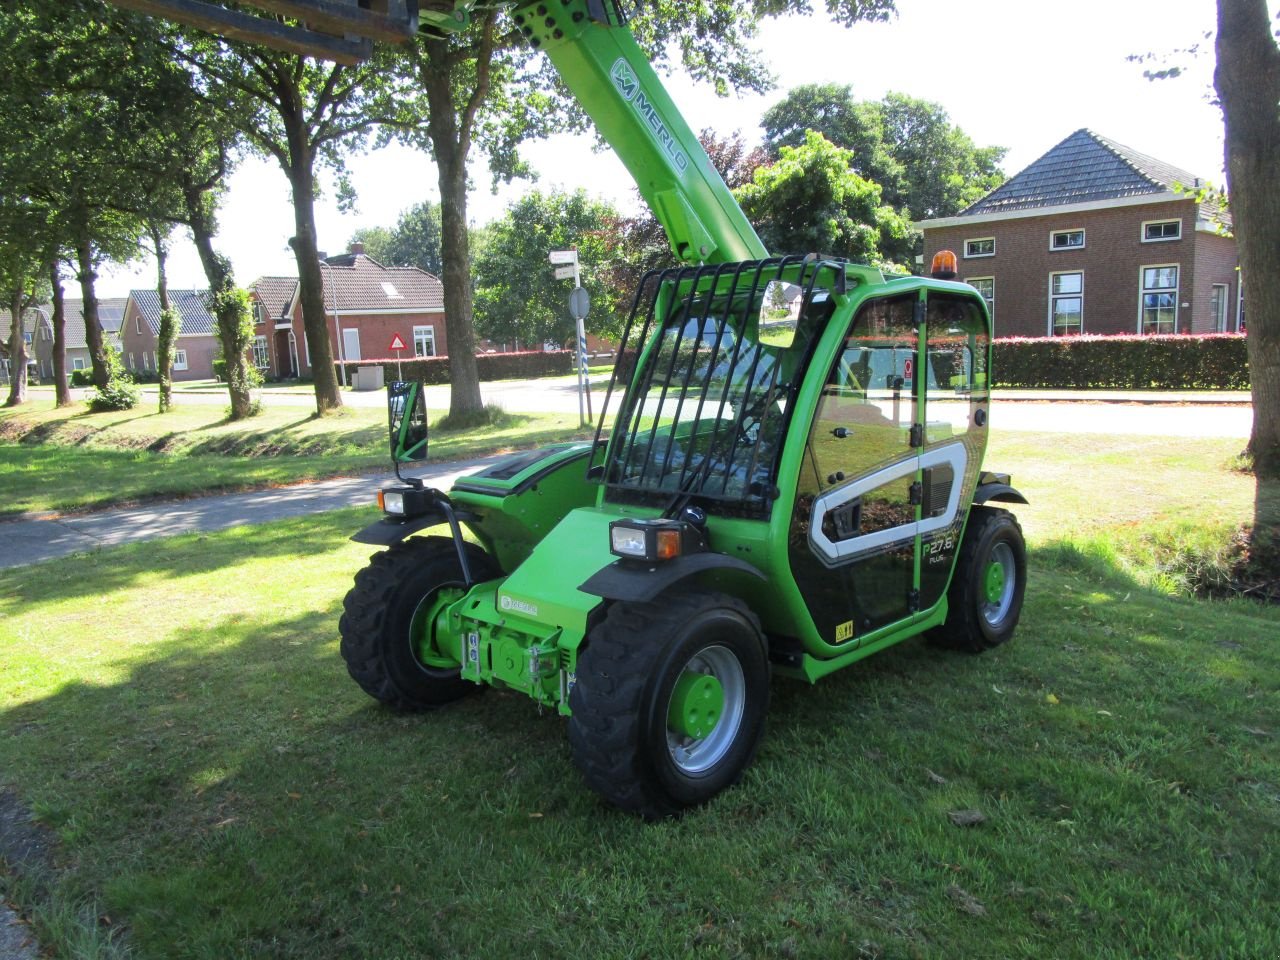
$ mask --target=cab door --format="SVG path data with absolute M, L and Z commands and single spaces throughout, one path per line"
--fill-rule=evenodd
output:
M 798 488 L 789 547 L 791 570 L 822 639 L 829 644 L 856 644 L 866 633 L 910 618 L 918 607 L 917 591 L 920 447 L 923 427 L 918 379 L 920 351 L 919 330 L 924 305 L 917 292 L 867 301 L 856 312 L 828 372 L 809 432 Z

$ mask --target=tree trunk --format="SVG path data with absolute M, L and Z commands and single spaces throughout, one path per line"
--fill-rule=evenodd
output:
M 1280 108 L 1280 49 L 1273 35 L 1267 0 L 1218 0 L 1215 85 L 1224 116 L 1227 188 L 1241 268 L 1254 421 L 1249 446 L 1258 485 L 1251 557 L 1257 571 L 1280 576 L 1280 394 L 1280 276 L 1273 261 L 1280 244 Z
M 110 377 L 95 291 L 96 272 L 93 262 L 91 242 L 86 238 L 78 241 L 76 250 L 86 342 L 90 357 L 95 387 L 102 389 L 106 387 Z
M 339 388 L 324 301 L 324 289 L 316 233 L 314 206 L 314 173 L 311 149 L 300 117 L 290 117 L 286 121 L 290 152 L 290 166 L 286 171 L 291 184 L 295 217 L 295 235 L 291 241 L 298 269 L 303 322 L 310 354 L 317 412 L 320 416 L 341 408 L 343 404 Z
M 69 389 L 66 364 L 65 327 L 65 315 L 64 296 L 59 266 L 56 260 L 49 266 L 52 310 L 51 323 L 53 334 L 52 359 L 54 375 L 56 407 L 64 407 L 71 405 L 72 401 Z
M 252 324 L 246 314 L 247 308 L 237 294 L 230 262 L 213 249 L 211 224 L 204 203 L 204 194 L 194 186 L 183 191 L 192 235 L 210 288 L 210 308 L 215 316 L 218 337 L 226 367 L 232 422 L 253 416 L 251 388 L 255 380 L 250 367 L 247 353 L 253 334 Z
M 445 322 L 451 386 L 449 417 L 464 421 L 483 412 L 476 357 L 467 215 L 467 185 L 466 164 L 469 142 L 467 130 L 460 131 L 449 69 L 448 40 L 427 39 L 425 43 L 427 55 L 423 76 L 429 104 L 429 133 L 438 170 L 438 181 L 441 198 L 443 276 Z
M 172 370 L 175 344 L 181 319 L 172 310 L 168 294 L 167 277 L 167 251 L 164 238 L 158 225 L 150 224 L 149 229 L 153 242 L 157 266 L 157 293 L 160 305 L 160 323 L 157 348 L 157 370 L 159 378 L 159 396 L 158 411 L 164 414 L 172 408 Z
M 20 405 L 26 401 L 27 376 L 27 358 L 23 327 L 23 308 L 26 301 L 23 290 L 20 288 L 10 293 L 9 300 L 12 320 L 8 347 L 10 382 L 9 394 L 5 405 L 10 407 Z

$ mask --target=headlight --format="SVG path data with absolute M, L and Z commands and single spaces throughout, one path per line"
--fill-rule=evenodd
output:
M 620 557 L 654 562 L 673 559 L 691 553 L 704 552 L 709 548 L 701 531 L 684 521 L 668 519 L 649 519 L 645 520 L 618 520 L 610 524 L 611 552 Z
M 405 486 L 382 488 L 377 495 L 378 505 L 384 512 L 394 517 L 408 519 L 422 515 L 433 509 L 435 504 L 432 491 L 424 489 Z
M 405 511 L 403 491 L 380 491 L 380 497 L 382 501 L 381 506 L 385 512 L 400 515 L 404 515 Z

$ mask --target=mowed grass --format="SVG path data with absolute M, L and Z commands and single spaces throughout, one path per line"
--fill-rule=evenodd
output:
M 36 400 L 15 410 L 0 410 L 0 482 L 6 494 L 0 515 L 91 509 L 158 497 L 177 497 L 268 486 L 347 474 L 389 470 L 386 414 L 384 409 L 349 407 L 324 419 L 312 416 L 305 407 L 266 406 L 260 415 L 239 423 L 228 421 L 222 406 L 185 404 L 162 416 L 150 405 L 123 412 L 91 414 L 82 406 L 59 410 L 48 400 Z M 455 460 L 587 435 L 573 414 L 506 414 L 498 424 L 470 430 L 431 432 L 431 460 Z M 429 411 L 430 421 L 437 421 L 446 411 Z
M 67 920 L 41 927 L 45 903 L 78 903 L 101 953 L 153 957 L 865 957 L 990 958 L 1270 957 L 1280 954 L 1280 855 L 1272 839 L 1280 827 L 1280 611 L 1241 602 L 1199 602 L 1161 592 L 1127 531 L 1193 521 L 1201 489 L 1218 491 L 1216 523 L 1248 518 L 1249 484 L 1227 468 L 1234 443 L 1050 437 L 1001 439 L 988 457 L 1037 502 L 1019 509 L 1032 543 L 1026 611 L 1014 641 L 980 658 L 946 654 L 912 640 L 811 687 L 775 679 L 767 737 L 743 784 L 679 820 L 649 825 L 601 805 L 571 767 L 562 720 L 516 695 L 492 691 L 437 714 L 398 716 L 375 705 L 347 678 L 336 648 L 340 600 L 370 551 L 345 539 L 372 511 L 343 511 L 301 521 L 156 542 L 0 573 L 0 638 L 7 660 L 0 682 L 0 776 L 58 837 L 57 869 L 39 884 L 10 885 L 55 949 L 68 949 Z M 1132 450 L 1144 455 L 1139 481 L 1104 491 Z M 950 815 L 975 811 L 982 822 L 960 827 Z

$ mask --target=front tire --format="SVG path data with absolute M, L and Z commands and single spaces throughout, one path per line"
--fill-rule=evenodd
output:
M 339 623 L 341 638 L 340 650 L 351 676 L 367 694 L 392 708 L 404 711 L 421 710 L 441 706 L 482 688 L 460 678 L 460 663 L 431 643 L 435 616 L 441 608 L 467 591 L 453 540 L 441 537 L 408 538 L 373 556 L 369 565 L 356 574 L 355 584 L 344 600 L 344 612 Z M 498 575 L 492 560 L 481 550 L 468 543 L 468 564 L 476 581 L 485 581 Z
M 742 601 L 726 595 L 677 592 L 648 603 L 618 602 L 611 607 L 604 621 L 592 632 L 578 663 L 576 682 L 570 695 L 569 738 L 574 760 L 589 786 L 612 804 L 653 820 L 703 803 L 738 781 L 754 756 L 762 736 L 769 695 L 769 668 L 765 641 L 757 618 Z
M 1012 635 L 1019 620 L 1024 596 L 1026 575 L 1025 545 L 1021 529 L 1013 514 L 1006 510 L 976 505 L 972 510 L 948 594 L 948 614 L 945 623 L 930 632 L 930 639 L 940 646 L 976 653 L 983 652 L 1006 642 Z

